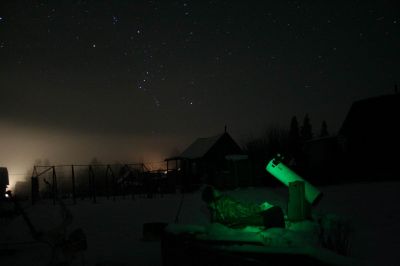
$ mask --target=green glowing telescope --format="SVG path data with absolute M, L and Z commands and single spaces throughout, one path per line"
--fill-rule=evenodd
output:
M 285 165 L 281 161 L 278 157 L 273 159 L 267 164 L 266 169 L 267 171 L 280 181 L 287 186 L 289 186 L 289 183 L 296 181 L 300 181 L 304 182 L 305 190 L 305 197 L 308 202 L 312 205 L 316 205 L 319 201 L 323 194 L 315 187 L 306 181 Z

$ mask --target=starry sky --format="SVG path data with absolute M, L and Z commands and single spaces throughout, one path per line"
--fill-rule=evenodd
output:
M 0 157 L 0 164 L 11 167 L 10 172 L 20 176 L 31 167 L 35 159 L 46 158 L 53 162 L 82 162 L 96 156 L 102 161 L 125 160 L 159 161 L 174 152 L 181 151 L 196 138 L 210 136 L 223 132 L 225 125 L 238 142 L 250 137 L 259 135 L 271 125 L 287 127 L 294 114 L 301 121 L 308 112 L 316 134 L 323 119 L 327 121 L 329 132 L 333 134 L 338 130 L 353 101 L 379 95 L 393 93 L 395 83 L 399 82 L 400 12 L 397 1 L 129 1 L 125 0 L 113 1 L 35 1 L 1 0 L 0 5 L 0 144 L 3 148 Z

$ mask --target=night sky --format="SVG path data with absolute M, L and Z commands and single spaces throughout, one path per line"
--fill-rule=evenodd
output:
M 400 10 L 396 1 L 130 1 L 0 1 L 0 165 L 8 167 L 13 180 L 30 170 L 35 159 L 47 159 L 55 163 L 87 163 L 94 155 L 104 162 L 141 160 L 149 162 L 159 161 L 174 152 L 181 151 L 196 138 L 210 136 L 223 132 L 225 124 L 234 138 L 239 142 L 252 136 L 258 136 L 271 125 L 288 126 L 294 114 L 301 121 L 308 112 L 316 134 L 323 119 L 327 121 L 329 133 L 333 134 L 338 130 L 352 102 L 363 98 L 392 93 L 400 73 Z

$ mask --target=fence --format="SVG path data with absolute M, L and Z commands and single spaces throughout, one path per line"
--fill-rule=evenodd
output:
M 31 179 L 31 194 L 32 204 L 43 198 L 52 198 L 54 205 L 57 197 L 65 199 L 71 199 L 73 204 L 76 204 L 78 199 L 83 199 L 88 198 L 95 204 L 99 195 L 108 199 L 116 200 L 117 195 L 124 198 L 129 194 L 133 199 L 138 195 L 144 195 L 149 198 L 156 194 L 162 194 L 170 190 L 166 186 L 166 176 L 162 172 L 155 172 L 151 171 L 142 163 L 138 164 L 100 164 L 78 165 L 51 165 L 49 166 L 35 165 L 33 171 Z

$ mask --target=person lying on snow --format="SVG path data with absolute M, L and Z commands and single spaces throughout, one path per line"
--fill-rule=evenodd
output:
M 232 228 L 239 228 L 247 226 L 262 226 L 266 228 L 277 227 L 285 228 L 285 224 L 283 211 L 280 207 L 271 205 L 266 202 L 260 205 L 252 203 L 242 203 L 229 196 L 221 194 L 218 190 L 211 186 L 206 186 L 202 192 L 202 200 L 206 203 L 211 215 L 211 222 L 216 222 Z

